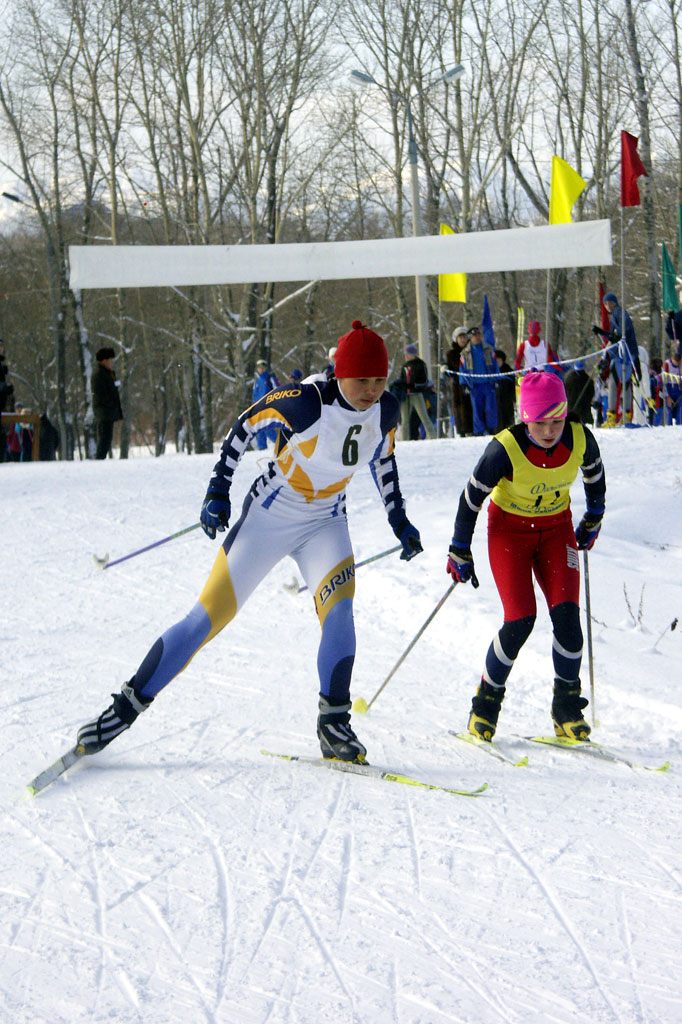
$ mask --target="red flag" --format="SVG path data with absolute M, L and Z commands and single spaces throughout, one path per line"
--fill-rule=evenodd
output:
M 621 207 L 627 207 L 640 205 L 640 196 L 636 178 L 642 175 L 647 176 L 647 172 L 641 160 L 637 151 L 638 138 L 622 129 L 621 134 Z

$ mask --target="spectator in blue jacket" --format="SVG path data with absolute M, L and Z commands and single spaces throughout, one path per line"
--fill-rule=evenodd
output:
M 632 375 L 634 370 L 637 381 L 641 380 L 641 370 L 638 345 L 632 320 L 627 312 L 622 309 L 615 294 L 609 291 L 604 297 L 603 303 L 610 317 L 609 332 L 595 325 L 593 329 L 594 333 L 606 336 L 612 347 L 609 352 L 610 364 L 608 396 L 608 410 L 605 425 L 611 427 L 616 425 L 617 418 L 616 413 L 618 398 L 618 385 L 621 385 L 621 406 L 623 413 L 623 422 L 630 422 L 632 413 Z
M 498 373 L 498 368 L 494 348 L 484 341 L 480 327 L 476 326 L 469 329 L 467 333 L 471 344 L 464 350 L 461 361 L 462 374 L 460 378 L 462 385 L 469 389 L 473 415 L 473 433 L 478 436 L 496 433 L 498 423 L 497 402 L 494 380 Z
M 253 386 L 252 399 L 254 403 L 279 386 L 279 382 L 276 376 L 268 367 L 267 363 L 263 358 L 256 361 L 256 375 Z M 258 450 L 266 450 L 268 439 L 275 444 L 277 433 L 275 427 L 264 427 L 256 433 L 256 443 Z

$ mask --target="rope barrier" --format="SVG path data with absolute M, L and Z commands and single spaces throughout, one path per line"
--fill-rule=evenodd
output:
M 442 373 L 446 375 L 493 381 L 525 376 L 531 370 L 527 369 L 481 374 L 459 370 L 452 370 L 446 367 L 442 367 Z M 540 369 L 546 367 L 551 367 L 562 369 L 575 363 L 595 359 L 600 359 L 611 350 L 618 347 L 619 342 L 615 342 L 597 351 L 574 357 L 558 360 L 552 360 L 538 365 L 533 369 Z

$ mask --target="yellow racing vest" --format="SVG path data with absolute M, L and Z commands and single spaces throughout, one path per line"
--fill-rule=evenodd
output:
M 491 500 L 504 511 L 514 514 L 532 517 L 542 517 L 556 514 L 568 508 L 570 487 L 574 482 L 583 461 L 586 447 L 586 437 L 581 423 L 570 422 L 573 435 L 573 448 L 566 462 L 557 467 L 544 467 L 531 464 L 508 428 L 502 431 L 495 437 L 506 450 L 512 465 L 512 480 L 504 476 L 492 491 Z

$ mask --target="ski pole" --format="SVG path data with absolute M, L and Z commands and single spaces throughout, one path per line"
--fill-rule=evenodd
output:
M 588 552 L 586 548 L 583 552 L 584 566 L 584 581 L 586 608 L 587 631 L 588 660 L 590 683 L 590 698 L 591 702 L 593 726 L 597 726 L 595 707 L 594 684 L 594 669 L 592 639 L 592 627 L 589 574 Z
M 97 566 L 103 570 L 125 561 L 179 537 L 200 527 L 201 523 L 196 523 L 188 527 L 182 529 L 166 537 L 112 561 L 109 560 L 109 555 L 107 554 L 101 558 L 93 554 L 93 558 Z
M 357 698 L 353 703 L 353 710 L 363 713 L 368 712 L 372 705 L 406 658 L 433 619 L 455 588 L 457 583 L 453 582 L 428 617 L 413 639 L 372 698 L 368 703 L 361 697 Z
M 401 550 L 402 545 L 399 544 L 378 554 L 371 556 L 355 564 L 355 569 L 363 566 L 380 559 L 397 551 Z M 294 576 L 290 583 L 285 583 L 283 587 L 293 593 L 301 593 L 309 589 L 307 585 L 298 586 L 298 582 Z

